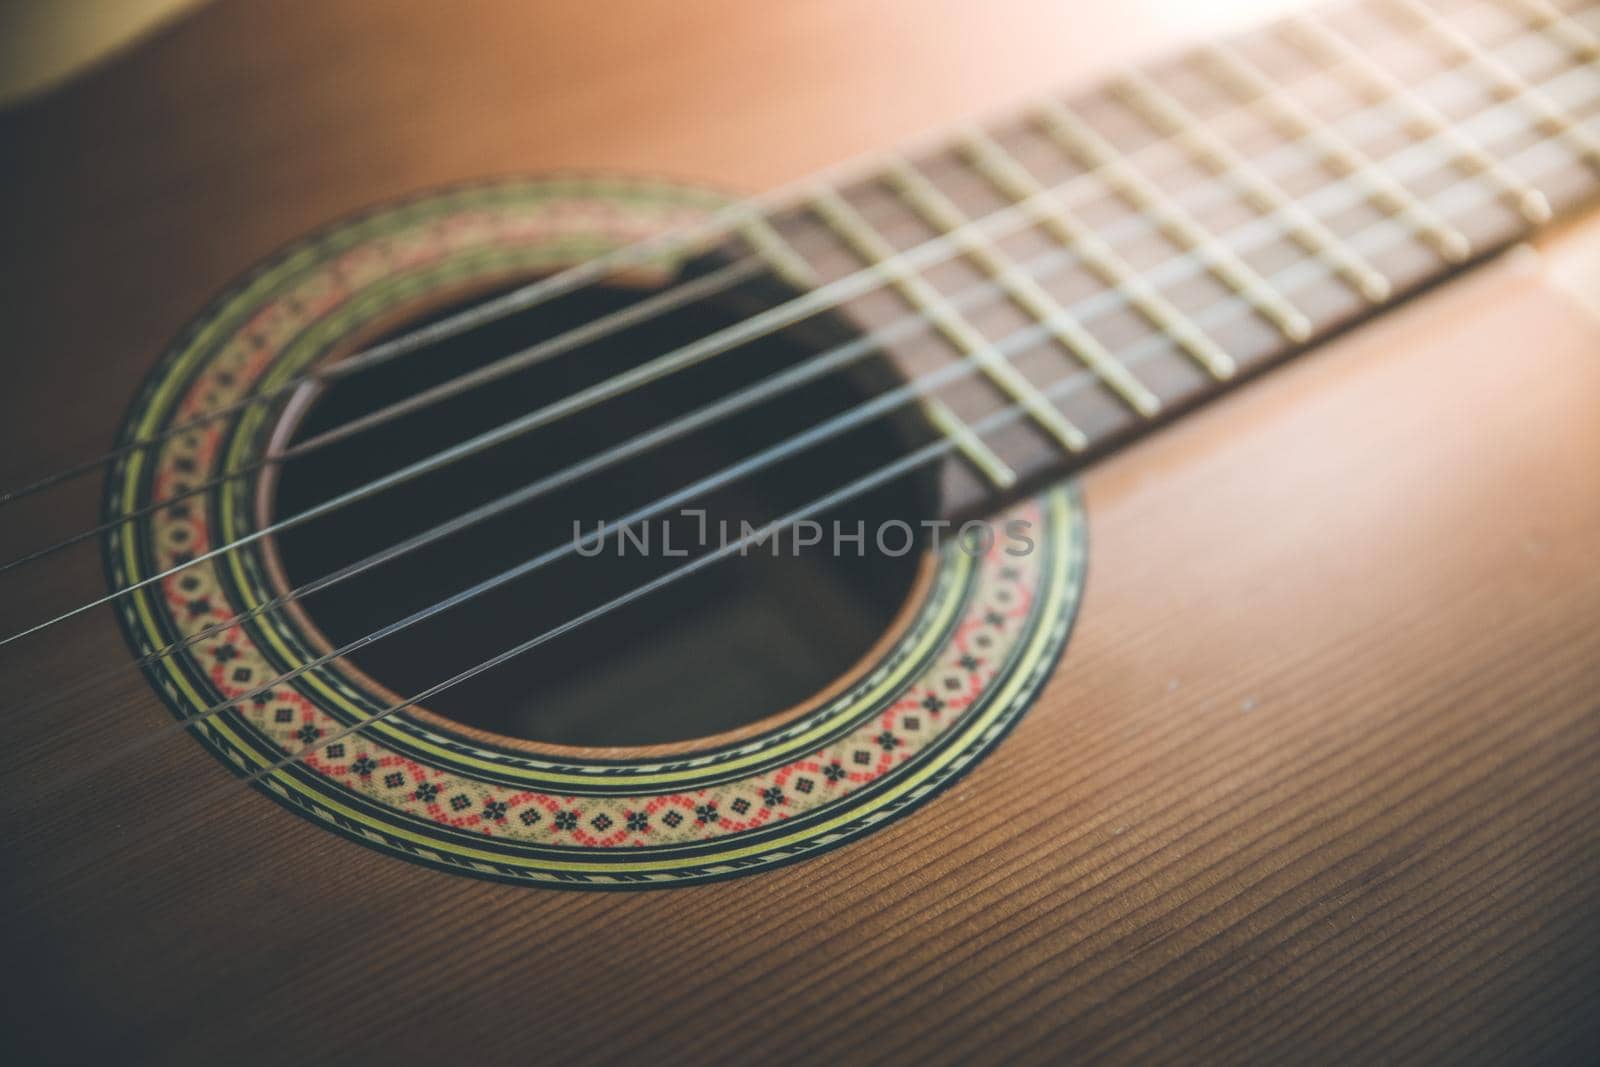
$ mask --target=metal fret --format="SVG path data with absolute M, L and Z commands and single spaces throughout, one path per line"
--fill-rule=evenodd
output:
M 1132 70 L 1113 86 L 1113 91 L 1164 135 L 1169 137 L 1202 166 L 1236 183 L 1256 210 L 1285 219 L 1291 235 L 1306 251 L 1324 261 L 1336 275 L 1345 279 L 1368 301 L 1380 304 L 1391 296 L 1393 284 L 1356 249 L 1342 241 L 1316 217 L 1165 90 L 1141 72 Z
M 1511 0 L 1511 5 L 1517 7 L 1536 29 L 1550 33 L 1580 62 L 1593 62 L 1600 58 L 1600 37 L 1571 18 L 1547 0 Z
M 1515 71 L 1459 29 L 1416 0 L 1393 0 L 1394 5 L 1425 31 L 1464 62 L 1479 70 L 1491 83 L 1496 96 L 1503 100 L 1519 102 L 1535 114 L 1541 124 L 1571 144 L 1575 152 L 1594 167 L 1600 168 L 1600 138 L 1576 121 L 1573 116 L 1555 104 L 1543 90 L 1530 84 Z
M 942 231 L 959 233 L 964 252 L 994 278 L 1020 308 L 1046 327 L 1061 345 L 1142 416 L 1151 417 L 1160 410 L 1160 400 L 1128 370 L 1096 338 L 1076 322 L 1037 281 L 1019 268 L 994 242 L 966 224 L 970 221 L 964 212 L 930 180 L 905 160 L 892 160 L 885 175 L 907 201 L 929 224 Z
M 821 279 L 805 259 L 771 224 L 763 215 L 753 214 L 741 227 L 742 233 L 754 250 L 775 269 L 782 278 L 799 289 L 811 289 L 821 284 Z
M 929 281 L 903 264 L 893 247 L 844 199 L 831 189 L 820 189 L 809 198 L 812 208 L 871 265 L 883 270 L 895 288 L 953 344 L 977 364 L 990 380 L 1024 409 L 1033 420 L 1069 452 L 1083 451 L 1089 443 L 1085 434 L 1073 424 L 962 316 Z
M 1273 120 L 1295 138 L 1306 142 L 1344 175 L 1364 184 L 1367 195 L 1378 207 L 1408 225 L 1449 263 L 1460 263 L 1471 257 L 1472 249 L 1469 239 L 1341 134 L 1312 114 L 1303 104 L 1278 89 L 1269 78 L 1229 46 L 1215 44 L 1199 53 L 1210 65 L 1224 85 L 1242 99 L 1266 109 Z
M 1478 174 L 1490 180 L 1529 223 L 1541 224 L 1549 220 L 1552 212 L 1548 199 L 1489 153 L 1426 99 L 1418 95 L 1391 73 L 1327 25 L 1308 19 L 1290 20 L 1285 26 L 1289 33 L 1311 55 L 1352 76 L 1369 96 L 1378 101 L 1388 100 L 1404 108 L 1410 119 L 1432 136 L 1445 138 L 1457 154 L 1454 164 L 1467 172 Z
M 999 457 L 966 422 L 959 417 L 945 402 L 935 397 L 927 397 L 921 403 L 924 414 L 939 432 L 953 440 L 965 459 L 998 489 L 1009 489 L 1016 484 L 1018 477 L 1014 470 Z
M 1108 284 L 1124 292 L 1131 306 L 1169 336 L 1217 380 L 1227 380 L 1237 371 L 1234 359 L 1154 288 L 1094 231 L 1077 220 L 1058 196 L 1044 187 L 1025 167 L 980 130 L 971 129 L 961 141 L 975 168 L 1000 190 L 1045 225 L 1059 241 L 1072 250 Z
M 1186 251 L 1199 256 L 1217 279 L 1243 297 L 1253 308 L 1292 341 L 1303 342 L 1311 337 L 1313 327 L 1309 318 L 1274 289 L 1223 242 L 1219 241 L 1182 207 L 1132 165 L 1093 128 L 1059 102 L 1048 101 L 1039 109 L 1043 127 L 1056 141 L 1133 206 L 1153 218 L 1159 227 Z

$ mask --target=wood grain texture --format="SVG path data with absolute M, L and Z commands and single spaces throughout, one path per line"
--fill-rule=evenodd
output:
M 325 833 L 241 788 L 185 738 L 71 790 L 50 788 L 90 748 L 120 746 L 168 720 L 139 677 L 102 680 L 51 702 L 85 667 L 127 655 L 108 612 L 1 655 L 6 1043 L 42 1060 L 452 1062 L 756 1061 L 1555 1062 L 1592 1060 L 1600 1041 L 1591 1001 L 1600 975 L 1600 780 L 1600 318 L 1548 278 L 1540 259 L 1516 255 L 1344 339 L 1090 471 L 1090 587 L 1061 671 L 1012 737 L 959 785 L 914 816 L 852 846 L 758 878 L 650 894 L 571 895 L 465 881 L 379 856 Z M 546 6 L 218 5 L 53 98 L 0 119 L 10 165 L 0 182 L 17 218 L 0 288 L 8 351 L 0 483 L 98 451 L 153 355 L 211 293 L 281 242 L 364 204 L 460 178 L 562 166 L 669 172 L 751 189 L 1156 47 L 1179 31 L 1137 6 L 1082 13 L 1042 3 L 867 5 Z M 6 629 L 104 589 L 91 549 L 8 579 L 0 611 Z M 6 555 L 76 527 L 95 510 L 98 486 L 88 479 L 0 530 Z M 1565 242 L 1600 240 L 1582 225 Z

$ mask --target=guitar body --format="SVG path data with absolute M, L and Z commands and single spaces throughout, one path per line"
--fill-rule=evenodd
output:
M 363 847 L 245 789 L 205 748 L 179 733 L 61 793 L 49 783 L 172 722 L 149 678 L 129 670 L 51 706 L 86 669 L 133 658 L 117 614 L 105 607 L 0 653 L 5 692 L 5 1039 L 25 1060 L 462 1062 L 1003 1061 L 1565 1061 L 1595 1054 L 1600 952 L 1600 418 L 1600 229 L 1582 219 L 1442 285 L 1090 468 L 1078 480 L 1088 533 L 1087 576 L 1069 643 L 1025 714 L 984 760 L 912 814 L 844 846 L 749 876 L 643 892 L 584 893 L 461 876 Z M 157 357 L 224 286 L 302 235 L 380 203 L 488 177 L 571 171 L 659 177 L 719 191 L 759 192 L 846 158 L 1230 27 L 1215 16 L 1045 4 L 743 5 L 408 5 L 222 4 L 205 9 L 58 93 L 0 119 L 11 217 L 2 297 L 8 350 L 0 481 L 10 486 L 108 448 Z M 4 631 L 106 593 L 106 572 L 92 545 L 5 576 Z M 0 526 L 8 560 L 99 515 L 105 482 L 85 477 L 56 489 L 59 506 Z

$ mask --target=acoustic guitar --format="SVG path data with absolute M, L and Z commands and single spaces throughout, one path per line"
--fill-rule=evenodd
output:
M 0 679 L 4 680 L 5 1040 L 10 1062 L 295 1063 L 1593 1062 L 1600 1044 L 1600 233 L 1585 212 L 1600 177 L 1600 7 L 1575 0 L 1360 0 L 1312 10 L 1168 4 L 710 3 L 207 5 L 80 80 L 3 115 L 5 389 L 0 392 Z

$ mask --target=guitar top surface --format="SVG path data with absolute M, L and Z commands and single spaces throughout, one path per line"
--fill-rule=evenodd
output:
M 2 758 L 4 1043 L 26 1061 L 589 1062 L 1582 1062 L 1600 1047 L 1591 1001 L 1600 970 L 1600 417 L 1600 229 L 1581 213 L 1317 345 L 1311 352 L 1082 469 L 1058 530 L 1087 560 L 1056 608 L 1076 616 L 1036 657 L 1040 681 L 977 762 L 906 816 L 800 862 L 648 892 L 572 892 L 462 874 L 351 840 L 252 788 L 181 731 L 127 761 L 109 757 L 173 722 L 174 698 L 131 669 L 126 617 L 104 606 L 0 651 L 7 755 Z M 421 192 L 528 175 L 611 176 L 742 196 L 1057 89 L 1083 89 L 1123 65 L 1262 21 L 1285 5 L 1070 5 L 1036 2 L 747 5 L 705 4 L 219 4 L 203 7 L 64 87 L 0 114 L 0 192 L 10 206 L 0 288 L 9 382 L 0 393 L 0 485 L 13 486 L 111 448 L 159 357 L 235 281 L 309 233 Z M 107 594 L 108 566 L 98 540 L 1 576 L 0 632 Z M 0 557 L 11 559 L 100 519 L 108 483 L 96 475 L 54 488 L 56 506 L 0 517 Z M 934 618 L 938 580 L 908 569 L 904 580 Z M 869 658 L 919 632 L 906 608 Z M 653 761 L 682 739 L 641 735 Z M 1031 597 L 1070 585 L 1027 573 Z

